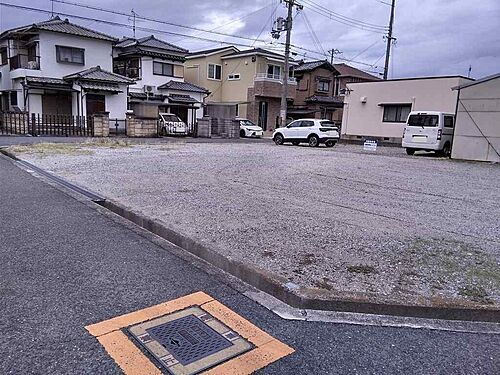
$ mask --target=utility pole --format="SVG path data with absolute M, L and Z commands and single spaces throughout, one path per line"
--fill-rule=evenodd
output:
M 337 49 L 332 48 L 332 49 L 327 52 L 330 52 L 330 62 L 333 66 L 334 60 L 334 55 L 335 55 L 343 53 Z
M 287 110 L 287 99 L 289 72 L 289 65 L 290 47 L 292 26 L 293 16 L 293 6 L 298 7 L 297 8 L 302 10 L 303 6 L 296 3 L 296 0 L 283 0 L 288 8 L 287 17 L 285 21 L 286 38 L 285 47 L 285 67 L 282 79 L 282 87 L 281 104 L 280 117 L 281 125 L 286 124 Z
M 136 37 L 136 13 L 132 8 L 131 12 L 133 17 L 133 36 L 135 40 Z
M 391 11 L 389 27 L 387 38 L 387 46 L 386 53 L 384 70 L 383 79 L 387 80 L 388 77 L 389 63 L 391 48 L 392 43 L 395 38 L 393 38 L 393 25 L 394 21 L 395 3 L 396 0 L 392 0 L 391 7 Z

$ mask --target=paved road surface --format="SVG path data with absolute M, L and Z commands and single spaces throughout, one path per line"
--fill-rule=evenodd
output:
M 201 290 L 211 295 L 264 330 L 296 349 L 295 353 L 261 370 L 266 374 L 490 374 L 500 372 L 500 335 L 469 334 L 409 329 L 370 327 L 325 323 L 316 323 L 284 320 L 248 299 L 218 277 L 206 273 L 116 221 L 17 168 L 10 160 L 0 156 L 0 365 L 0 374 L 81 374 L 111 374 L 121 372 L 94 338 L 84 330 L 83 326 Z

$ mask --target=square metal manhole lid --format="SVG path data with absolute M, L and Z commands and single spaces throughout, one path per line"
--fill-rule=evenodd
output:
M 164 369 L 173 374 L 194 374 L 223 362 L 252 349 L 252 345 L 222 323 L 198 307 L 192 307 L 145 322 L 128 328 L 129 332 L 135 337 L 146 350 L 156 358 Z

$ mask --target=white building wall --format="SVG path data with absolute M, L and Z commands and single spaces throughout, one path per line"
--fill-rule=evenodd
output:
M 119 87 L 122 92 L 114 95 L 110 94 L 106 95 L 106 100 L 105 104 L 106 110 L 109 114 L 110 119 L 126 119 L 127 103 L 127 85 L 123 85 Z
M 156 61 L 166 63 L 168 63 L 182 67 L 183 67 L 183 63 L 175 61 L 149 57 L 145 56 L 141 56 L 141 79 L 136 81 L 136 83 L 130 86 L 130 90 L 134 92 L 144 92 L 144 86 L 146 85 L 158 87 L 173 80 L 174 81 L 184 82 L 184 77 L 176 77 L 157 75 L 153 74 L 153 62 Z
M 99 65 L 103 70 L 112 71 L 112 42 L 95 39 L 85 38 L 73 35 L 69 35 L 49 32 L 40 32 L 39 44 L 40 50 L 40 68 L 41 76 L 45 77 L 62 78 L 67 75 L 81 71 Z M 58 45 L 85 49 L 85 64 L 83 65 L 57 62 L 56 53 L 56 46 Z
M 352 83 L 347 85 L 348 91 L 344 99 L 344 109 L 341 134 L 349 138 L 358 136 L 401 139 L 404 128 L 404 123 L 395 123 L 383 122 L 384 107 L 378 104 L 385 103 L 405 103 L 412 104 L 412 111 L 430 111 L 455 112 L 457 93 L 452 88 L 469 81 L 461 77 L 445 77 L 441 78 L 430 78 L 382 81 L 361 83 Z M 366 99 L 366 103 L 361 102 Z
M 460 100 L 458 105 L 454 139 L 452 150 L 452 158 L 457 159 L 461 159 L 483 161 L 493 161 L 500 162 L 500 124 L 500 78 L 495 79 L 464 88 L 460 90 Z

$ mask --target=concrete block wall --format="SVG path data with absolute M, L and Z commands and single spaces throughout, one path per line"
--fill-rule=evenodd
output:
M 239 133 L 240 127 L 239 122 L 233 119 L 215 118 L 211 118 L 211 134 L 217 136 L 225 138 L 239 138 Z
M 140 117 L 133 114 L 127 114 L 127 136 L 132 137 L 158 137 L 158 128 L 157 121 L 158 121 L 156 117 Z
M 93 122 L 94 132 L 94 136 L 97 137 L 108 137 L 109 135 L 109 112 L 106 112 L 102 113 L 97 113 L 92 116 Z
M 198 137 L 207 138 L 211 138 L 212 132 L 211 133 L 212 127 L 212 120 L 210 117 L 206 116 L 200 119 L 197 119 L 198 124 L 197 131 L 197 135 Z

